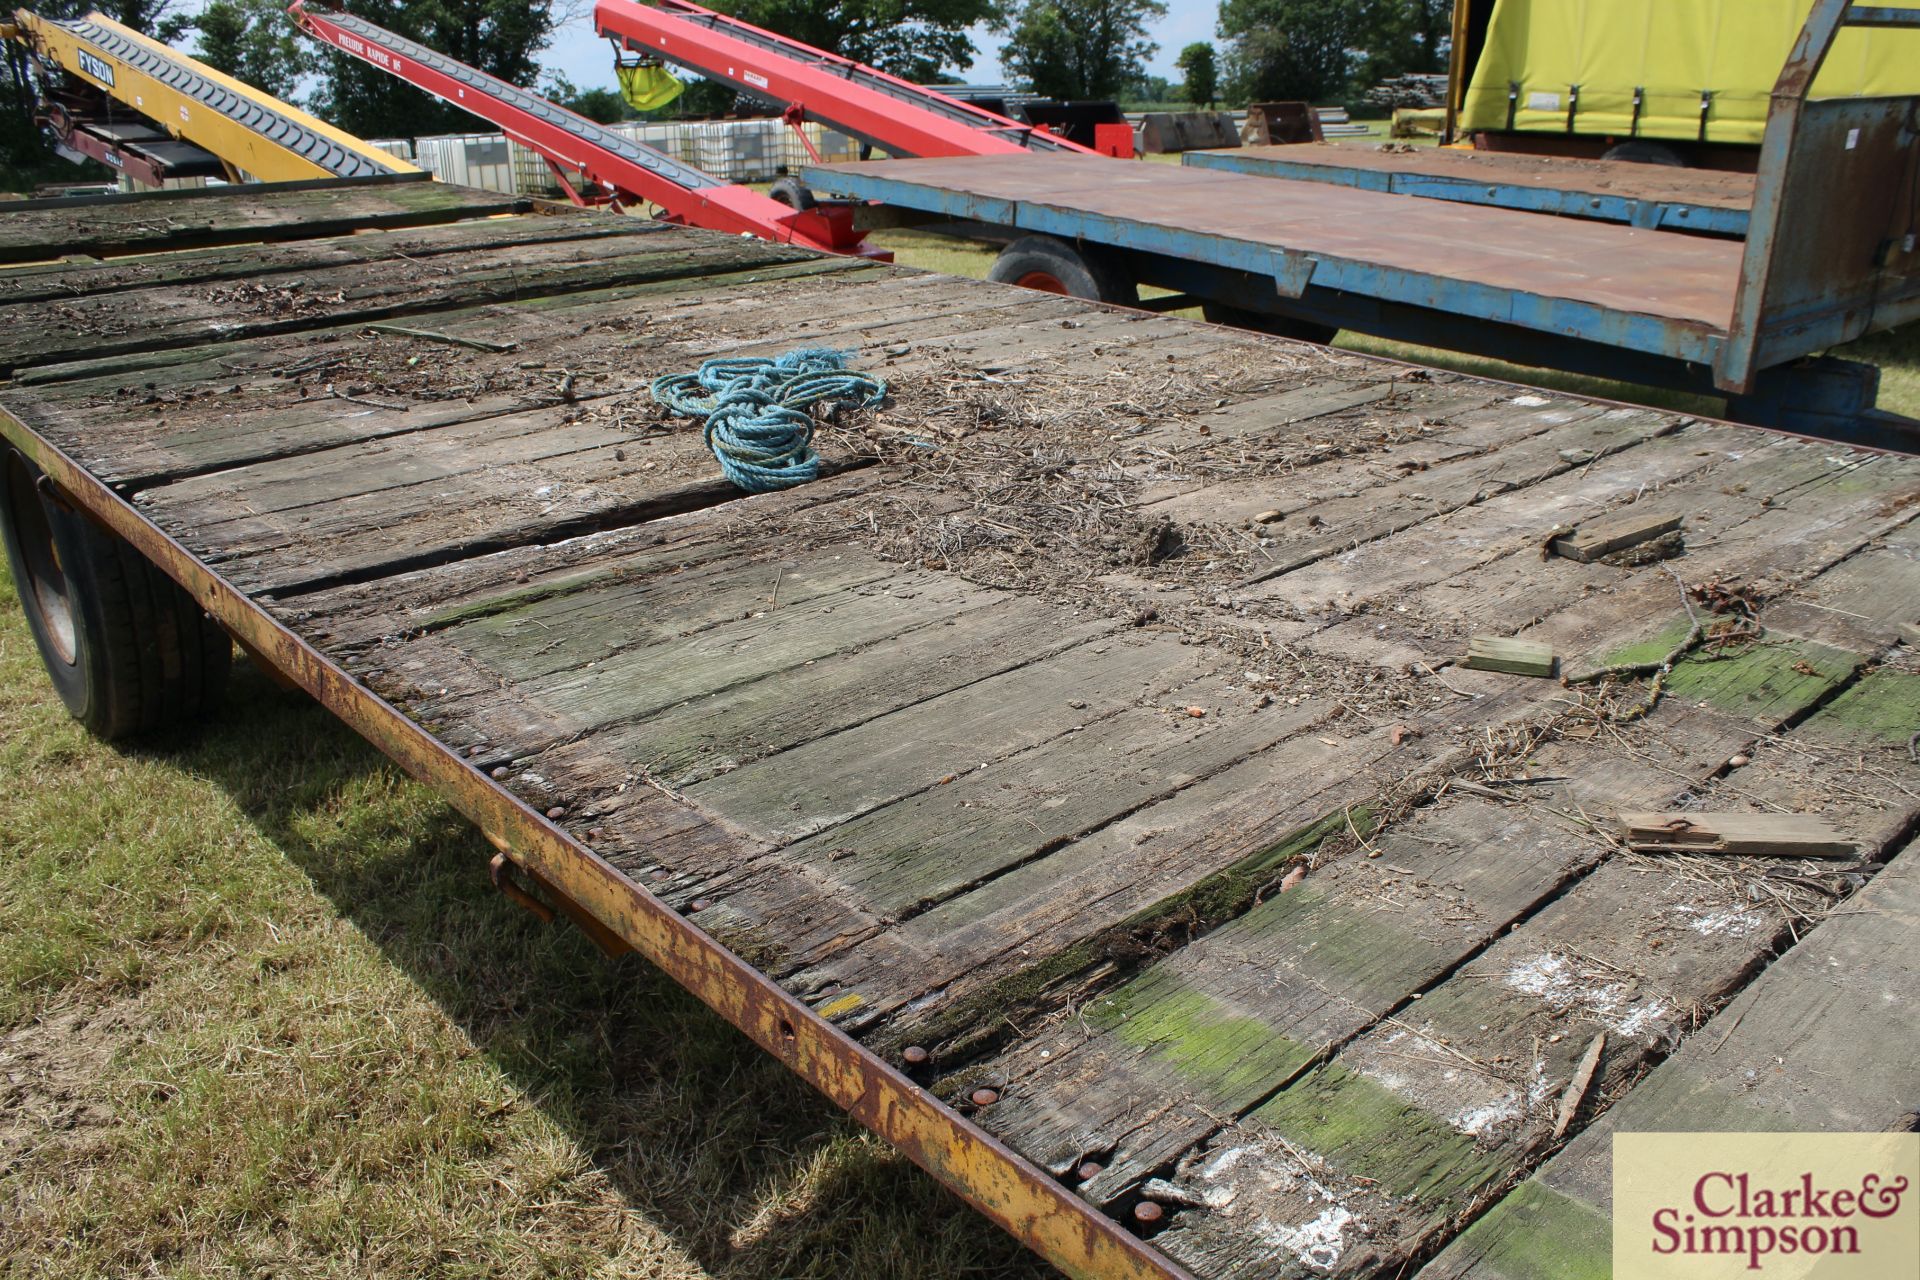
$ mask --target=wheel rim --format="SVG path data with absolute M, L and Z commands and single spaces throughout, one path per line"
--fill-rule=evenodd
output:
M 1042 271 L 1031 271 L 1018 278 L 1015 282 L 1020 287 L 1061 295 L 1069 295 L 1069 290 L 1059 278 L 1048 272 Z
M 8 509 L 11 514 L 11 535 L 19 548 L 28 579 L 20 593 L 24 602 L 40 620 L 40 630 L 61 662 L 71 667 L 77 660 L 77 634 L 70 596 L 41 498 L 36 489 L 35 478 L 16 456 L 7 463 Z

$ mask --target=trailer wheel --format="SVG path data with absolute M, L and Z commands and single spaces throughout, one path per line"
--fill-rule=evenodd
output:
M 1138 305 L 1138 285 L 1124 268 L 1108 256 L 1092 248 L 1076 248 L 1051 236 L 1037 235 L 1019 238 L 1002 250 L 989 272 L 988 279 L 1046 292 L 1123 305 Z
M 1339 332 L 1337 328 L 1316 322 L 1278 314 L 1257 312 L 1214 302 L 1202 302 L 1202 315 L 1209 322 L 1322 345 L 1330 344 Z
M 798 178 L 790 175 L 777 179 L 771 186 L 768 193 L 770 198 L 798 212 L 803 212 L 814 208 L 817 203 L 816 197 L 809 187 Z
M 1687 162 L 1675 149 L 1661 143 L 1642 140 L 1632 140 L 1611 146 L 1601 155 L 1603 160 L 1660 165 L 1674 167 L 1689 167 Z
M 231 664 L 231 641 L 187 593 L 130 545 L 61 501 L 39 469 L 17 451 L 0 446 L 0 526 L 15 587 L 45 667 L 69 712 L 93 733 L 107 740 L 124 739 L 189 722 L 220 700 Z

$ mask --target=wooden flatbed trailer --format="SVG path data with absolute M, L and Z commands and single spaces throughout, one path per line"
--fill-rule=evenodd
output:
M 1072 1276 L 1384 1275 L 1554 1277 L 1606 1270 L 1608 1135 L 1617 1129 L 1886 1129 L 1914 1124 L 1919 695 L 1920 460 L 1545 393 L 1049 295 L 434 185 L 368 183 L 0 209 L 1 400 L 14 574 L 53 669 L 110 657 L 106 691 L 121 711 L 190 710 L 226 660 L 199 610 L 456 805 L 501 849 L 494 874 L 648 960 Z M 714 356 L 767 353 L 832 344 L 892 384 L 886 405 L 823 424 L 824 477 L 751 498 L 722 483 L 697 430 L 652 406 L 649 381 Z M 1857 850 L 1842 859 L 1634 854 L 1613 833 L 1618 811 L 1817 812 Z M 1491 634 L 1549 645 L 1568 684 L 1464 667 L 1470 640 Z M 1591 561 L 1542 553 L 1552 539 L 1659 516 L 1680 535 Z

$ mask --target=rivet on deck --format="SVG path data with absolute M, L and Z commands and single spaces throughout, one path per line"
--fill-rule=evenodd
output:
M 999 1100 L 1000 1094 L 996 1090 L 989 1088 L 975 1089 L 971 1095 L 971 1101 L 977 1106 L 983 1107 L 992 1105 Z

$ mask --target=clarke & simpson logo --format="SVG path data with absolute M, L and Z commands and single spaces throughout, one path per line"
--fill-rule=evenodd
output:
M 1920 1183 L 1920 1134 L 1691 1133 L 1614 1135 L 1614 1280 L 1720 1280 L 1727 1278 L 1859 1280 L 1920 1276 L 1920 1206 L 1916 1206 L 1916 1183 Z

